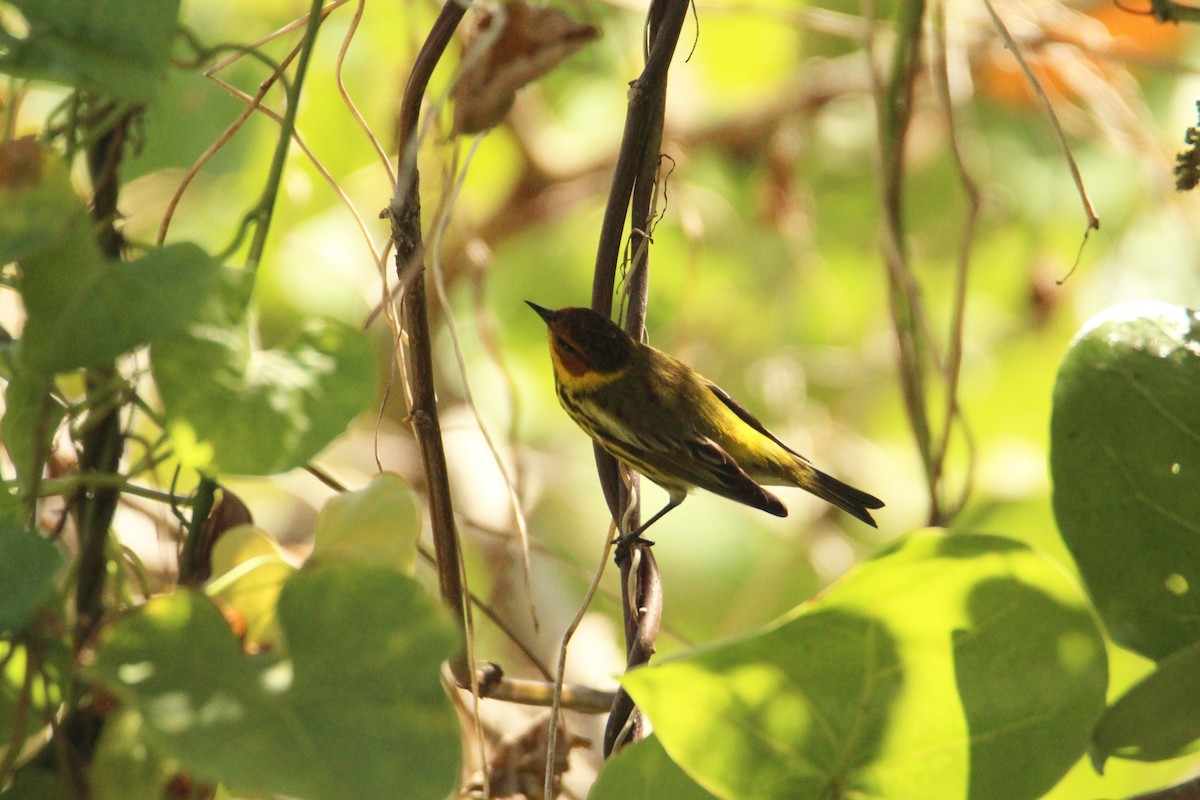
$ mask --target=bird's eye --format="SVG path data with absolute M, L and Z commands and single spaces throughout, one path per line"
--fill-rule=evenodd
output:
M 578 348 L 561 336 L 555 334 L 554 339 L 555 347 L 564 351 L 578 358 L 582 358 L 582 355 Z

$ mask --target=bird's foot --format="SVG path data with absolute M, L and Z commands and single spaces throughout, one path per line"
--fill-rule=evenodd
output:
M 618 565 L 626 561 L 630 558 L 630 551 L 633 546 L 640 546 L 648 548 L 654 546 L 655 542 L 642 537 L 640 529 L 630 534 L 617 536 L 614 541 L 615 547 L 614 560 Z

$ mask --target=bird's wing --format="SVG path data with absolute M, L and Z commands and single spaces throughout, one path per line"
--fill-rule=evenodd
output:
M 883 501 L 824 473 L 814 467 L 808 459 L 786 445 L 763 426 L 761 422 L 717 385 L 705 380 L 706 386 L 732 411 L 744 422 L 797 458 L 802 464 L 802 472 L 796 476 L 795 484 L 846 511 L 857 518 L 875 527 L 876 523 L 868 510 L 884 507 Z
M 658 437 L 652 433 L 642 432 L 635 436 L 621 436 L 618 442 L 606 436 L 608 448 L 620 459 L 640 470 L 650 479 L 670 490 L 682 482 L 781 517 L 787 515 L 787 509 L 779 499 L 764 489 L 739 466 L 733 457 L 710 438 L 699 436 L 689 438 L 683 442 L 685 450 L 681 451 L 679 442 Z
M 744 471 L 728 453 L 711 439 L 705 437 L 688 442 L 688 450 L 693 456 L 693 465 L 709 475 L 708 480 L 698 480 L 695 485 L 717 494 L 781 517 L 788 515 L 786 507 L 775 495 L 768 492 Z
M 738 417 L 749 426 L 766 437 L 789 453 L 808 463 L 808 459 L 791 448 L 779 439 L 762 424 L 752 413 L 739 403 L 723 389 L 711 381 L 703 379 L 705 386 L 727 407 Z

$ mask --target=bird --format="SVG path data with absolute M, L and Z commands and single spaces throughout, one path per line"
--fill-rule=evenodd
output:
M 587 308 L 567 307 L 553 310 L 525 301 L 546 323 L 558 400 L 569 416 L 606 452 L 665 489 L 669 503 L 628 536 L 633 540 L 683 501 L 695 487 L 783 518 L 789 513 L 784 503 L 762 485 L 797 486 L 827 501 L 873 527 L 878 527 L 870 511 L 885 506 L 881 500 L 818 470 L 807 458 L 788 447 L 727 392 L 671 355 L 636 340 L 606 316 Z

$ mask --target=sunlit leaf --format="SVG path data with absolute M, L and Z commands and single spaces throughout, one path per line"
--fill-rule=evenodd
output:
M 63 640 L 39 640 L 32 645 L 0 639 L 0 741 L 7 743 L 13 741 L 17 722 L 24 713 L 24 735 L 29 736 L 49 725 L 49 720 L 59 712 L 63 694 L 63 684 L 71 659 L 71 653 Z
M 1091 320 L 1076 338 L 1061 365 L 1054 394 L 1050 457 L 1054 488 L 1054 509 L 1060 531 L 1114 640 L 1156 661 L 1200 639 L 1200 471 L 1200 403 L 1196 403 L 1196 388 L 1200 383 L 1200 329 L 1195 312 L 1161 302 L 1120 305 Z
M 443 798 L 453 785 L 458 770 L 459 747 L 456 721 L 440 685 L 439 666 L 452 651 L 456 639 L 446 618 L 414 581 L 389 569 L 339 562 L 300 572 L 286 584 L 279 600 L 279 617 L 286 641 L 286 653 L 247 659 L 220 613 L 205 596 L 185 591 L 153 598 L 138 612 L 116 623 L 103 638 L 92 674 L 144 718 L 146 740 L 199 780 L 225 783 L 234 794 L 295 796 L 315 800 L 361 797 Z
M 180 456 L 209 460 L 190 463 L 196 468 L 236 474 L 267 475 L 302 465 L 344 431 L 354 417 L 366 409 L 374 393 L 377 377 L 374 353 L 362 331 L 333 320 L 311 319 L 289 341 L 273 349 L 261 349 L 252 344 L 251 323 L 245 318 L 251 276 L 226 269 L 217 294 L 189 329 L 156 345 L 152 351 L 153 372 L 164 405 L 169 429 Z
M 297 571 L 284 556 L 276 541 L 266 532 L 251 525 L 240 525 L 225 531 L 214 547 L 212 557 L 212 577 L 206 587 L 206 592 L 236 613 L 244 626 L 243 638 L 248 644 L 256 646 L 276 641 L 280 635 L 277 619 L 277 603 L 284 584 Z
M 588 796 L 588 800 L 658 800 L 665 797 L 674 800 L 712 800 L 713 796 L 695 783 L 667 755 L 657 737 L 653 735 L 627 747 L 606 762 Z
M 854 570 L 835 587 L 769 628 L 726 644 L 709 647 L 627 675 L 622 681 L 650 718 L 665 750 L 691 777 L 721 797 L 818 799 L 840 795 L 913 798 L 1017 800 L 1042 796 L 1086 750 L 1090 729 L 1104 707 L 1106 664 L 1103 643 L 1077 589 L 1057 567 L 1025 546 L 999 537 L 921 533 L 908 538 Z

